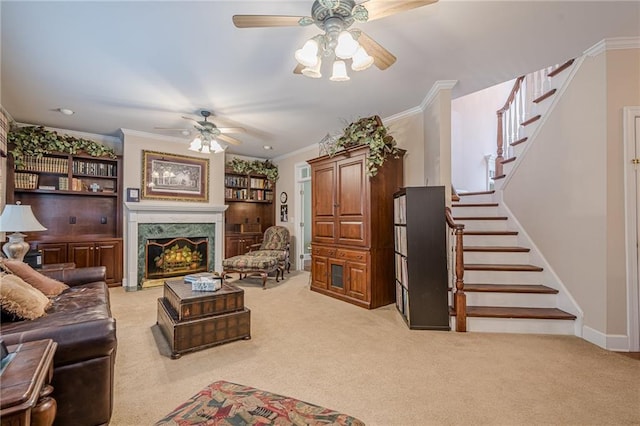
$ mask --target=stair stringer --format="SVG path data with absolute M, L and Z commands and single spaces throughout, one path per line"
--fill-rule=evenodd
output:
M 576 316 L 574 323 L 574 335 L 583 338 L 583 325 L 584 313 L 575 299 L 571 294 L 545 257 L 505 202 L 502 197 L 503 193 L 502 190 L 497 190 L 493 197 L 495 202 L 499 203 L 498 208 L 501 215 L 508 216 L 511 228 L 518 231 L 517 242 L 520 245 L 530 248 L 530 259 L 532 263 L 543 268 L 542 274 L 544 278 L 544 284 L 557 290 L 556 299 L 556 306 L 557 308 L 570 313 Z
M 519 166 L 525 158 L 530 147 L 534 143 L 537 136 L 548 119 L 571 82 L 581 67 L 587 55 L 582 55 L 574 61 L 564 79 L 559 76 L 553 77 L 550 89 L 557 88 L 557 92 L 547 100 L 542 102 L 550 102 L 544 109 L 544 105 L 539 105 L 535 110 L 537 114 L 541 114 L 541 118 L 525 130 L 525 134 L 528 138 L 527 142 L 523 144 L 521 150 L 517 153 L 515 161 L 504 178 L 495 182 L 495 186 L 496 190 L 501 190 L 507 187 L 512 177 L 519 167 Z

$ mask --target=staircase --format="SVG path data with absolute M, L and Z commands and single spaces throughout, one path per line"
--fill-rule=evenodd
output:
M 452 216 L 455 223 L 464 225 L 463 244 L 464 293 L 466 298 L 466 331 L 477 331 L 558 334 L 575 334 L 577 316 L 559 307 L 571 306 L 570 297 L 561 293 L 562 285 L 538 261 L 543 264 L 543 258 L 532 251 L 532 245 L 514 220 L 510 219 L 508 209 L 501 204 L 501 188 L 507 178 L 524 156 L 526 145 L 535 138 L 536 130 L 552 103 L 553 98 L 565 83 L 574 60 L 564 64 L 518 79 L 504 108 L 498 111 L 498 147 L 493 191 L 458 194 L 452 206 Z M 456 315 L 455 308 L 451 308 L 452 317 Z

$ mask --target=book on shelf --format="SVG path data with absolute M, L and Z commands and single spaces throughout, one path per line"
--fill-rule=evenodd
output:
M 56 187 L 53 185 L 40 185 L 39 184 L 38 189 L 45 190 L 56 190 Z

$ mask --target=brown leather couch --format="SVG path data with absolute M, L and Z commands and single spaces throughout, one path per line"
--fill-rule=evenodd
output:
M 105 282 L 105 267 L 89 267 L 73 269 L 43 270 L 42 273 L 66 283 L 71 287 L 55 297 L 45 316 L 29 321 L 1 322 L 0 333 L 8 346 L 22 342 L 51 338 L 58 344 L 54 359 L 54 370 L 52 384 L 54 388 L 53 395 L 57 403 L 57 413 L 54 425 L 105 425 L 109 423 L 113 406 L 114 368 L 117 344 L 115 319 L 111 316 L 108 287 Z

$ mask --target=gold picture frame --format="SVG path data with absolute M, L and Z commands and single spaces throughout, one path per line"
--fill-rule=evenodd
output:
M 141 199 L 152 200 L 166 200 L 196 202 L 209 202 L 209 159 L 142 150 L 142 184 Z

